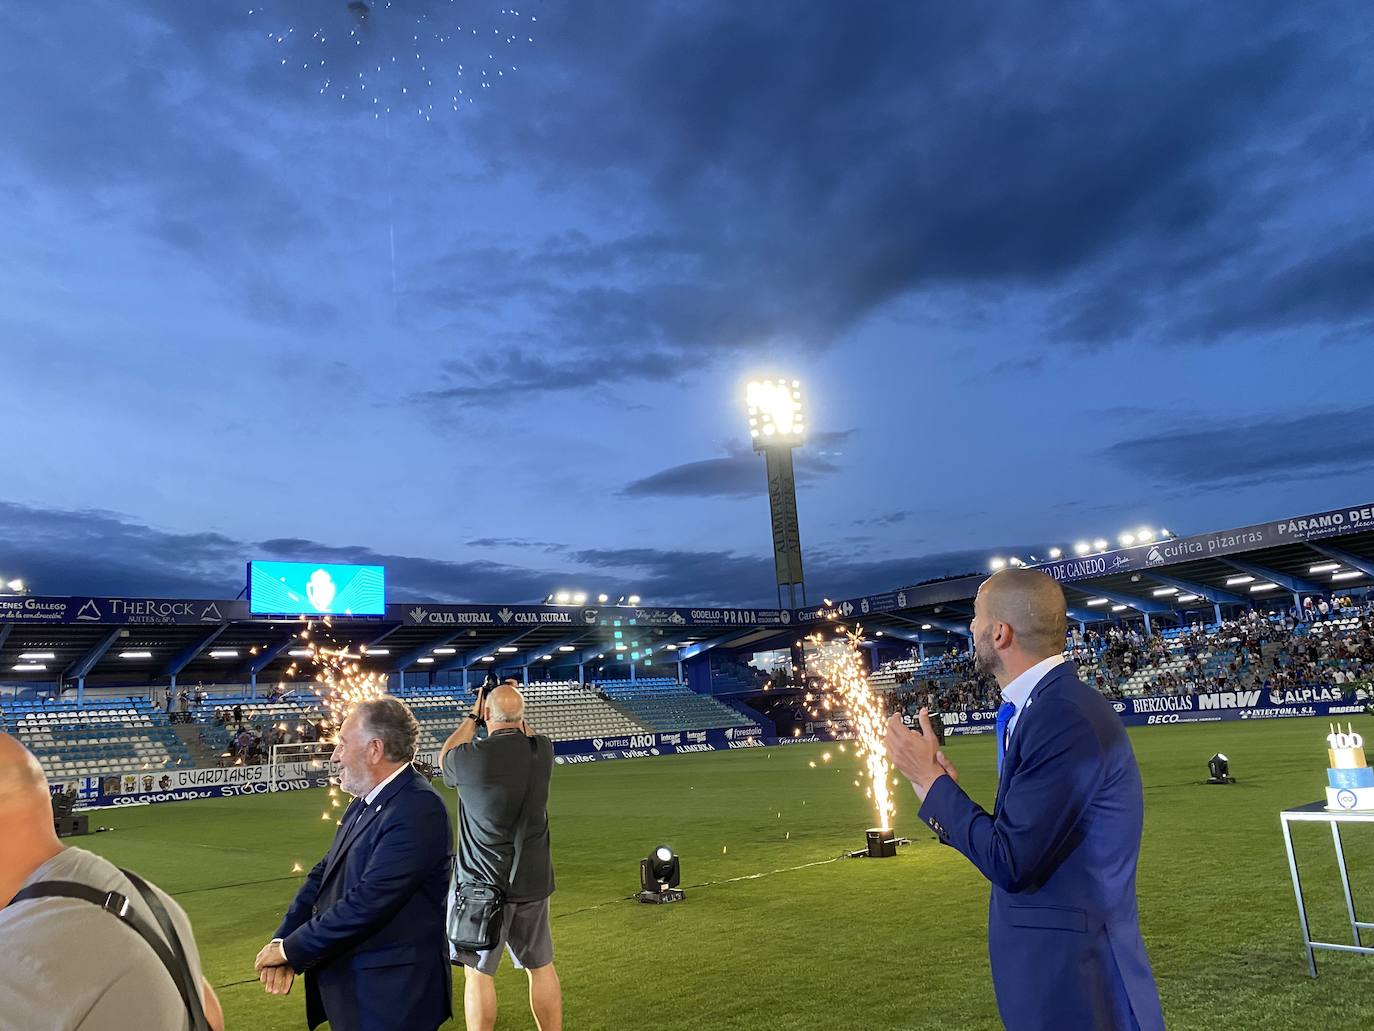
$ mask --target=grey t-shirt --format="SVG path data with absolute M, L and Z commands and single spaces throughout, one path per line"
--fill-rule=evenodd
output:
M 553 761 L 553 744 L 547 736 L 527 737 L 522 731 L 510 728 L 450 749 L 443 758 L 444 783 L 459 790 L 459 836 L 457 863 L 459 882 L 478 881 L 505 887 L 508 901 L 521 902 L 545 899 L 555 891 L 547 809 Z M 528 788 L 529 798 L 521 841 L 516 842 L 516 827 Z M 502 873 L 511 870 L 508 882 Z
M 116 917 L 83 900 L 43 897 L 0 908 L 0 942 L 5 942 L 4 962 L 0 964 L 0 1031 L 76 1031 L 105 1031 L 116 1028 L 189 1029 L 189 1018 L 177 986 L 151 948 Z M 23 886 L 47 880 L 77 881 L 103 891 L 115 890 L 129 899 L 132 907 L 152 929 L 159 930 L 157 921 L 136 890 L 112 863 L 83 849 L 70 847 L 39 867 Z M 161 890 L 154 888 L 175 926 L 197 985 L 201 983 L 201 965 L 190 922 L 182 908 Z

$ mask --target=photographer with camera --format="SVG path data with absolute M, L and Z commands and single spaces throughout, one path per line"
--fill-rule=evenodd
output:
M 537 734 L 524 722 L 524 700 L 513 679 L 488 691 L 484 685 L 470 714 L 443 744 L 439 759 L 446 785 L 459 789 L 459 837 L 448 926 L 453 962 L 465 968 L 465 1014 L 467 1031 L 490 1031 L 496 1023 L 497 1001 L 493 978 L 505 949 L 529 977 L 531 1008 L 539 1031 L 562 1031 L 562 994 L 554 964 L 548 901 L 554 889 L 547 806 L 553 763 L 553 742 L 546 736 Z M 476 737 L 480 726 L 486 726 L 486 738 Z

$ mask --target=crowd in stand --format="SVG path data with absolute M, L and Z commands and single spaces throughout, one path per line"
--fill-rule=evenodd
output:
M 1249 688 L 1276 690 L 1334 687 L 1363 698 L 1374 694 L 1374 600 L 1357 606 L 1349 598 L 1332 601 L 1307 599 L 1284 614 L 1251 612 L 1215 627 L 1196 624 L 1167 638 L 1158 631 L 1148 634 L 1136 625 L 1071 630 L 1066 641 L 1065 657 L 1077 664 L 1084 678 L 1110 697 L 1120 698 L 1134 674 L 1144 672 L 1148 679 L 1134 683 L 1135 691 L 1153 694 L 1193 694 Z M 918 678 L 907 672 L 898 674 L 894 701 L 910 713 L 925 704 L 940 712 L 996 709 L 1001 695 L 991 677 L 977 673 L 971 653 L 951 651 L 921 666 Z M 1336 620 L 1358 619 L 1354 628 L 1334 625 Z

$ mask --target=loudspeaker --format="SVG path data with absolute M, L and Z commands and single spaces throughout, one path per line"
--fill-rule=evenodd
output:
M 86 835 L 90 833 L 88 815 L 84 813 L 78 813 L 53 820 L 58 837 L 64 837 Z

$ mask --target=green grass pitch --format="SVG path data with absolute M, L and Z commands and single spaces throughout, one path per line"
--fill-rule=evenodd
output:
M 917 801 L 903 781 L 896 825 L 915 839 L 896 859 L 827 861 L 861 845 L 871 818 L 852 753 L 833 745 L 805 745 L 556 768 L 551 815 L 559 890 L 553 899 L 554 935 L 569 1028 L 710 1031 L 730 1029 L 917 1028 L 998 1028 L 986 952 L 987 884 L 958 852 L 939 846 L 915 820 Z M 1325 721 L 1301 720 L 1142 728 L 1131 733 L 1145 782 L 1146 823 L 1139 882 L 1142 924 L 1171 1029 L 1285 1029 L 1353 1026 L 1374 1017 L 1374 999 L 1360 988 L 1374 973 L 1374 958 L 1319 953 L 1320 979 L 1308 979 L 1277 816 L 1279 809 L 1319 798 L 1325 782 Z M 325 793 L 312 791 L 102 811 L 92 821 L 114 829 L 78 842 L 147 876 L 177 897 L 194 922 L 207 976 L 218 987 L 230 1028 L 271 1031 L 305 1026 L 301 987 L 286 998 L 268 998 L 252 978 L 252 963 L 298 883 L 292 863 L 309 868 L 326 850 L 335 824 L 321 819 Z M 1349 940 L 1329 833 L 1324 826 L 1295 829 L 1315 934 L 1327 941 Z M 686 902 L 648 907 L 624 899 L 637 890 L 638 860 L 662 842 L 681 853 Z M 970 794 L 989 805 L 994 789 L 994 742 L 988 736 L 952 739 L 948 749 Z M 1355 827 L 1345 837 L 1356 897 L 1374 890 L 1374 828 Z M 532 1028 L 520 976 L 507 959 L 498 978 L 503 1028 Z M 1206 761 L 1216 750 L 1229 754 L 1237 786 L 1204 787 Z M 1373 719 L 1356 727 L 1374 733 Z

